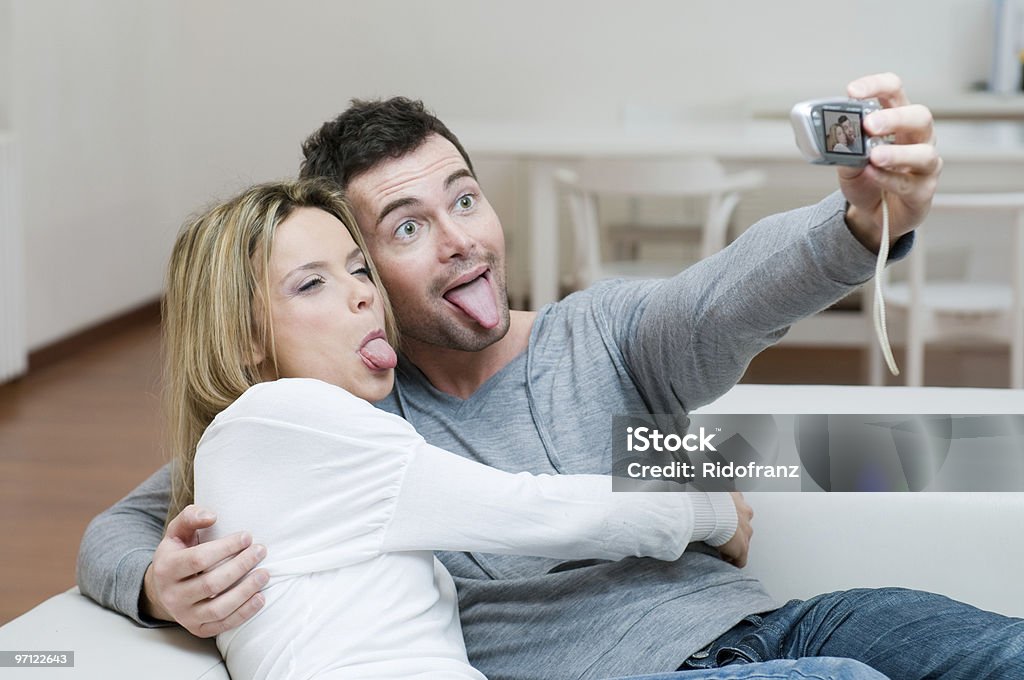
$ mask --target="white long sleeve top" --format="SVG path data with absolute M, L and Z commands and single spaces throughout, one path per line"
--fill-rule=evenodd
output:
M 202 541 L 245 530 L 269 548 L 263 565 L 270 573 L 265 606 L 249 622 L 216 638 L 233 678 L 484 678 L 468 662 L 460 628 L 454 582 L 431 550 L 475 551 L 572 559 L 647 556 L 668 560 L 678 559 L 689 541 L 715 537 L 722 543 L 736 528 L 733 508 L 718 508 L 719 525 L 695 536 L 694 497 L 703 505 L 732 502 L 689 493 L 612 493 L 610 478 L 596 475 L 549 476 L 498 471 L 427 444 L 408 423 L 335 386 L 309 379 L 287 379 L 256 385 L 215 418 L 198 445 L 195 463 L 195 502 L 216 511 L 218 520 Z

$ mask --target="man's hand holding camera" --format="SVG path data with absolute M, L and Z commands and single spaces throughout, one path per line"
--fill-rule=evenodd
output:
M 840 187 L 849 204 L 846 216 L 847 225 L 860 242 L 873 252 L 879 250 L 882 224 L 882 192 L 887 196 L 890 220 L 890 243 L 895 241 L 921 224 L 929 212 L 943 162 L 936 149 L 932 114 L 926 106 L 910 104 L 899 77 L 894 74 L 886 73 L 859 78 L 848 85 L 847 94 L 857 99 L 877 98 L 885 108 L 867 115 L 863 122 L 865 134 L 874 137 L 893 136 L 894 143 L 875 146 L 870 152 L 870 162 L 862 167 L 838 167 Z

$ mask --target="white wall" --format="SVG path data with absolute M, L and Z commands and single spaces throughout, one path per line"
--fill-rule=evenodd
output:
M 0 0 L 0 130 L 6 130 L 10 128 L 10 108 L 12 93 L 11 79 L 13 71 L 12 61 L 13 57 L 12 45 L 13 37 L 13 21 L 11 0 Z
M 13 72 L 7 92 L 0 49 L 0 117 L 7 99 L 12 126 L 22 143 L 30 347 L 38 347 L 157 296 L 174 230 L 188 213 L 251 182 L 294 174 L 299 160 L 299 142 L 319 124 L 342 110 L 350 98 L 403 94 L 422 98 L 443 118 L 508 120 L 619 121 L 625 106 L 636 106 L 674 116 L 700 116 L 723 111 L 742 113 L 742 103 L 760 93 L 783 92 L 794 96 L 838 93 L 852 76 L 891 69 L 904 75 L 910 94 L 955 91 L 987 76 L 989 3 L 978 0 L 866 0 L 844 3 L 798 0 L 783 3 L 656 0 L 488 3 L 466 0 L 336 2 L 324 0 L 291 3 L 195 0 L 8 0 L 0 3 L 0 24 L 10 3 L 13 29 L 0 27 L 0 39 L 13 34 Z M 488 189 L 514 239 L 517 233 L 509 167 L 492 167 Z
M 58 2 L 50 0 L 14 1 L 12 125 L 22 150 L 22 216 L 25 233 L 28 340 L 32 349 L 155 297 L 161 288 L 160 271 L 169 246 L 169 230 L 182 207 L 167 200 L 165 161 L 169 145 L 155 134 L 161 120 L 162 78 L 173 63 L 173 55 L 152 22 L 164 8 L 131 0 Z

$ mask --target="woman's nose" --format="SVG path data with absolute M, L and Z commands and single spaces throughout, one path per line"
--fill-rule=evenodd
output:
M 373 306 L 377 293 L 375 284 L 369 280 L 361 280 L 356 282 L 352 289 L 351 300 L 351 304 L 353 311 L 365 311 Z

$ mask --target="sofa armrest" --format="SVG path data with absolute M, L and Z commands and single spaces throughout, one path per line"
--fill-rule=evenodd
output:
M 0 628 L 0 649 L 11 651 L 74 651 L 74 672 L 63 668 L 3 669 L 3 677 L 24 677 L 28 680 L 42 680 L 53 677 L 93 680 L 137 679 L 143 677 L 149 680 L 228 680 L 228 674 L 213 639 L 197 639 L 180 627 L 143 628 L 124 616 L 105 609 L 80 593 L 76 587 L 51 598 Z
M 849 588 L 898 586 L 939 593 L 983 609 L 1024 618 L 1024 588 L 1020 588 L 1020 573 L 1024 558 L 1024 541 L 1019 539 L 1021 522 L 1024 518 L 1024 493 L 760 493 L 745 494 L 755 513 L 754 531 L 747 570 L 760 579 L 776 599 L 807 598 L 820 593 Z
M 761 493 L 747 494 L 755 513 L 754 532 L 747 569 L 778 599 L 803 598 L 844 588 L 900 586 L 943 594 L 984 609 L 1024 618 L 1024 594 L 1019 575 L 1024 559 L 1024 545 L 1018 528 L 1024 517 L 1024 493 Z M 958 388 L 770 385 L 737 385 L 720 399 L 699 409 L 700 413 L 737 414 L 866 413 L 1017 414 L 1024 412 L 1024 390 Z

